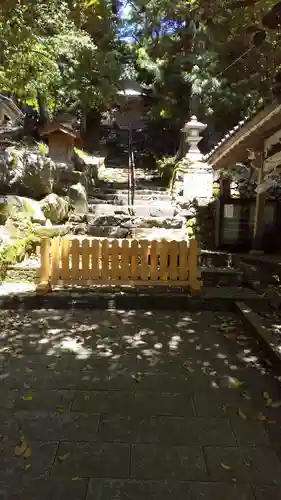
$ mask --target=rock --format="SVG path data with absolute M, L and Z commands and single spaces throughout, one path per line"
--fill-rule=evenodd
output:
M 66 235 L 69 231 L 67 225 L 53 225 L 49 226 L 39 226 L 34 228 L 34 233 L 41 237 L 48 237 L 52 238 L 53 237 Z
M 26 236 L 31 232 L 32 228 L 32 224 L 29 217 L 27 217 L 23 214 L 19 213 L 17 214 L 12 216 L 8 218 L 6 222 L 4 227 L 5 227 L 11 239 L 16 239 L 21 238 Z
M 33 196 L 37 198 L 41 197 L 48 194 L 52 193 L 54 181 L 56 170 L 56 166 L 54 162 L 49 158 L 39 154 L 35 154 L 31 155 L 25 154 L 25 163 L 24 174 L 23 178 L 22 183 L 26 190 L 29 196 Z
M 14 195 L 8 195 L 0 197 L 0 224 L 5 224 L 8 218 L 17 216 L 20 214 L 24 216 L 34 222 L 42 224 L 45 224 L 46 218 L 44 214 L 41 209 L 39 202 L 31 199 Z
M 72 155 L 72 159 L 75 169 L 76 170 L 87 173 L 87 178 L 92 188 L 96 185 L 98 181 L 98 172 L 100 168 L 104 165 L 104 158 L 92 156 L 76 148 L 75 147 Z
M 69 187 L 74 184 L 81 183 L 85 187 L 86 191 L 88 187 L 88 181 L 86 172 L 76 171 L 71 163 L 57 163 L 56 166 L 57 170 L 56 171 L 56 176 L 53 190 L 55 193 L 63 196 L 68 194 Z
M 81 183 L 78 183 L 69 187 L 69 194 L 70 202 L 73 208 L 75 213 L 82 214 L 88 213 L 88 205 L 87 196 L 85 188 Z
M 40 202 L 40 206 L 46 218 L 50 220 L 52 223 L 57 224 L 63 222 L 67 219 L 69 211 L 69 203 L 67 199 L 61 197 L 54 193 L 52 193 L 46 197 Z
M 0 152 L 0 191 L 5 194 L 12 193 L 17 193 L 21 195 L 38 198 L 51 193 L 53 186 L 56 168 L 54 162 L 49 158 L 36 152 L 32 152 L 24 148 L 20 149 L 14 147 L 10 147 L 5 150 Z
M 70 224 L 74 224 L 87 223 L 88 219 L 88 215 L 86 214 L 78 214 L 71 212 L 73 213 L 70 213 L 68 221 Z
M 131 216 L 127 215 L 120 214 L 112 215 L 111 214 L 107 215 L 99 215 L 89 214 L 87 217 L 88 224 L 94 226 L 119 226 L 122 224 L 128 223 L 130 227 L 131 225 Z

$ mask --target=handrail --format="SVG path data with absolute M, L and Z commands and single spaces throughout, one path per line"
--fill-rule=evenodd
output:
M 133 128 L 129 127 L 128 136 L 128 201 L 129 209 L 132 213 L 133 216 L 133 209 L 135 194 L 135 160 L 133 148 L 132 133 L 132 129 Z

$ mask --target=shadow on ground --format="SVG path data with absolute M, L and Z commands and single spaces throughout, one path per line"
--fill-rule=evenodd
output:
M 245 333 L 234 315 L 228 313 L 147 311 L 50 310 L 22 311 L 1 311 L 0 321 L 1 405 L 0 431 L 2 462 L 0 477 L 0 496 L 4 499 L 60 499 L 66 494 L 69 500 L 99 500 L 188 499 L 273 500 L 281 497 L 281 466 L 279 461 L 281 437 L 281 407 L 280 380 L 260 354 L 258 344 Z

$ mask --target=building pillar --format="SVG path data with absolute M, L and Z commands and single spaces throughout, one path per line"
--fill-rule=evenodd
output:
M 224 199 L 229 199 L 231 196 L 231 180 L 229 177 L 225 177 L 220 179 L 220 197 Z
M 252 249 L 255 251 L 261 251 L 262 247 L 262 240 L 264 229 L 264 217 L 265 205 L 267 193 L 266 191 L 261 192 L 257 189 L 254 222 L 254 228 L 253 232 Z M 257 187 L 263 182 L 264 178 L 264 153 L 257 153 L 257 166 L 259 167 L 258 174 L 258 178 Z

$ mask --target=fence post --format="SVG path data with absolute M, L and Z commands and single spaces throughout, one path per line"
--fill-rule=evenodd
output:
M 51 275 L 50 256 L 51 240 L 48 238 L 43 238 L 41 242 L 40 249 L 40 272 L 39 283 L 36 289 L 36 293 L 47 293 L 51 290 L 50 273 Z
M 200 279 L 201 275 L 198 263 L 198 258 L 200 251 L 198 247 L 197 241 L 195 239 L 191 239 L 189 242 L 188 260 L 189 280 L 189 284 L 190 290 L 192 295 L 197 295 L 200 291 L 201 285 L 201 281 Z

